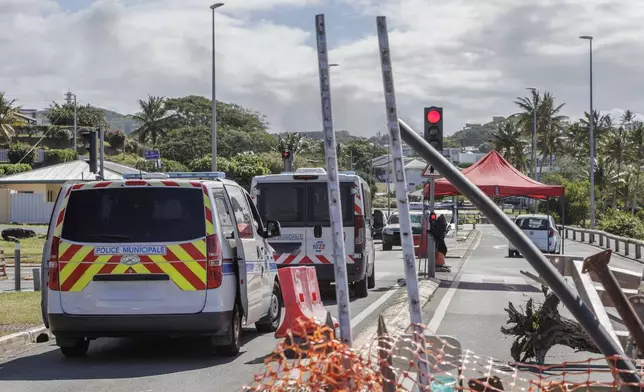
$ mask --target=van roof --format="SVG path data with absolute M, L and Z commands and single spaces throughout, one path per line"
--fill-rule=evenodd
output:
M 284 182 L 291 182 L 303 180 L 327 180 L 328 175 L 325 169 L 321 168 L 301 168 L 293 172 L 285 172 L 278 174 L 272 174 L 253 177 L 253 183 Z M 338 181 L 354 181 L 357 179 L 365 183 L 367 182 L 359 176 L 353 171 L 338 172 Z M 301 178 L 294 178 L 296 177 L 303 177 Z

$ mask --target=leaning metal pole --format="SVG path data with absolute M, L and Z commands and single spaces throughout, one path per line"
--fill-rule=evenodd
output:
M 394 174 L 396 182 L 396 197 L 399 216 L 400 232 L 404 263 L 406 284 L 408 292 L 409 301 L 410 321 L 415 326 L 414 339 L 422 349 L 418 362 L 419 372 L 419 383 L 421 387 L 429 387 L 428 363 L 424 354 L 423 330 L 421 326 L 422 320 L 418 276 L 416 267 L 408 198 L 406 186 L 407 182 L 404 169 L 404 163 L 398 121 L 392 68 L 388 36 L 386 17 L 377 16 L 377 29 L 383 81 L 390 146 L 393 160 Z
M 403 140 L 440 173 L 462 194 L 466 196 L 501 232 L 505 237 L 509 239 L 548 285 L 581 325 L 607 359 L 610 366 L 616 365 L 619 375 L 625 383 L 639 384 L 640 380 L 638 373 L 632 362 L 623 360 L 626 356 L 622 348 L 616 344 L 588 306 L 583 301 L 579 296 L 574 293 L 555 268 L 525 235 L 479 188 L 474 185 L 439 153 L 424 140 L 409 126 L 399 119 L 400 129 Z M 635 391 L 640 389 L 631 385 L 630 389 Z M 615 355 L 622 358 L 613 359 Z
M 336 149 L 336 143 L 333 125 L 328 60 L 325 25 L 325 19 L 323 14 L 318 14 L 315 18 L 318 56 L 320 86 L 326 163 L 330 220 L 333 233 L 333 247 L 336 295 L 341 338 L 346 345 L 351 346 L 352 340 L 351 321 L 349 303 L 349 295 L 342 218 L 341 202 Z

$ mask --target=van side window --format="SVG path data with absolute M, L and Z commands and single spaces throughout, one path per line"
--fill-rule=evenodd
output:
M 371 223 L 373 219 L 372 214 L 372 209 L 371 196 L 369 188 L 363 184 L 362 187 L 362 191 L 364 203 L 364 207 L 363 205 L 364 210 L 363 212 L 367 223 Z
M 226 238 L 232 238 L 230 234 L 234 234 L 234 219 L 228 206 L 226 202 L 224 190 L 222 189 L 213 189 L 213 194 L 214 198 L 215 206 L 222 231 L 226 236 Z
M 263 232 L 264 230 L 264 226 L 260 216 L 257 209 L 255 205 L 250 198 L 250 196 L 246 195 L 246 199 L 250 207 L 250 208 L 255 225 L 258 232 Z
M 243 192 L 238 187 L 230 186 L 225 186 L 229 196 L 240 237 L 243 239 L 254 239 L 254 223 L 252 218 L 252 214 Z

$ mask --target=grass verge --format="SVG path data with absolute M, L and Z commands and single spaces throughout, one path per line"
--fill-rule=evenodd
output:
M 37 234 L 37 236 L 35 237 L 23 239 L 20 241 L 21 251 L 21 263 L 28 264 L 41 264 L 42 251 L 46 236 L 45 234 Z M 0 238 L 0 246 L 4 251 L 5 260 L 7 265 L 14 265 L 14 252 L 15 244 L 11 241 L 5 241 Z
M 40 292 L 10 292 L 0 293 L 0 336 L 6 335 L 18 332 L 41 325 L 42 321 L 40 305 Z

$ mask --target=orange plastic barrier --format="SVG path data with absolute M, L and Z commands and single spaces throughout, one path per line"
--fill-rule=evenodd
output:
M 307 269 L 306 270 L 308 279 L 309 295 L 311 300 L 311 310 L 315 317 L 317 322 L 322 324 L 325 322 L 328 312 L 325 308 L 322 302 L 321 298 L 321 294 L 318 283 L 317 278 L 316 272 L 314 267 L 303 267 Z M 339 324 L 335 318 L 332 318 L 335 328 L 339 327 Z
M 299 326 L 298 320 L 302 318 L 311 320 L 320 325 L 324 324 L 327 312 L 322 304 L 320 292 L 314 267 L 299 266 L 278 269 L 278 273 L 285 310 L 285 316 L 283 322 L 275 333 L 275 338 L 283 338 L 287 336 L 287 331 L 293 327 Z M 337 326 L 337 322 L 334 318 L 334 325 Z

